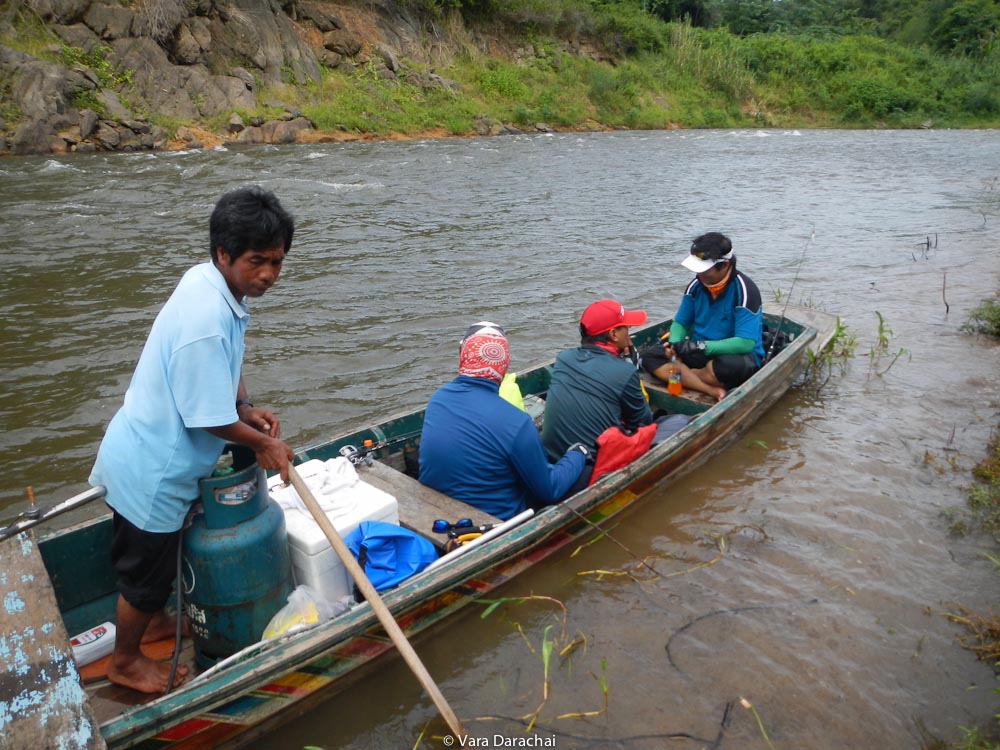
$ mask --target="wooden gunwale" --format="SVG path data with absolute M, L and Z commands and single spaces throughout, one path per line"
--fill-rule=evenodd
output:
M 773 362 L 721 402 L 695 416 L 686 427 L 624 469 L 606 476 L 565 503 L 543 509 L 527 522 L 448 564 L 415 576 L 385 595 L 383 599 L 407 635 L 422 632 L 439 623 L 445 616 L 572 542 L 594 531 L 577 513 L 595 524 L 623 510 L 656 485 L 686 473 L 722 449 L 786 391 L 817 331 L 807 327 Z M 171 694 L 131 708 L 100 726 L 109 748 L 173 748 L 235 747 L 300 711 L 296 706 L 343 687 L 346 674 L 359 675 L 364 667 L 391 650 L 369 607 L 365 603 L 309 631 L 269 642 L 239 658 L 219 674 L 199 682 L 198 678 Z M 212 713 L 236 700 L 261 690 L 295 670 L 307 670 L 321 662 L 338 663 L 344 669 L 318 666 L 315 671 L 335 675 L 330 681 L 298 696 L 290 696 L 284 711 L 271 714 L 251 726 L 234 723 L 223 729 L 224 715 Z M 301 460 L 335 452 L 343 445 L 371 435 L 399 448 L 414 438 L 413 413 L 406 413 L 348 435 L 300 451 Z M 177 727 L 203 722 L 205 730 L 181 737 Z M 401 436 L 390 437 L 388 425 L 410 425 Z

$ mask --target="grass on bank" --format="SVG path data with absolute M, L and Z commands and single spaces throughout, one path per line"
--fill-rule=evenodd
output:
M 708 31 L 671 23 L 668 43 L 660 53 L 640 52 L 616 65 L 562 52 L 555 43 L 533 45 L 535 56 L 513 61 L 466 53 L 436 72 L 458 84 L 454 89 L 422 89 L 407 82 L 405 73 L 419 68 L 409 62 L 398 80 L 380 79 L 375 66 L 368 64 L 349 74 L 325 69 L 320 82 L 299 88 L 282 87 L 281 96 L 297 106 L 322 130 L 356 131 L 379 136 L 394 132 L 416 133 L 441 127 L 455 135 L 470 133 L 478 115 L 527 129 L 540 122 L 558 128 L 575 128 L 593 124 L 634 129 L 726 127 L 847 127 L 994 126 L 1000 124 L 1000 68 L 994 80 L 962 62 L 864 37 L 822 41 L 771 35 L 741 40 L 723 31 Z
M 363 66 L 353 73 L 326 70 L 320 83 L 297 90 L 297 105 L 323 130 L 354 130 L 381 135 L 391 132 L 416 132 L 442 127 L 452 134 L 471 133 L 476 115 L 526 128 L 540 122 L 556 127 L 580 127 L 590 123 L 635 129 L 726 127 L 926 127 L 1000 126 L 1000 66 L 938 55 L 871 37 L 809 38 L 775 34 L 738 38 L 723 30 L 707 30 L 667 23 L 661 49 L 638 51 L 615 65 L 564 52 L 556 41 L 534 40 L 535 55 L 511 61 L 465 52 L 437 73 L 457 83 L 456 89 L 423 90 L 407 83 L 405 70 L 400 80 L 380 80 L 373 65 Z
M 774 33 L 737 36 L 722 27 L 708 29 L 656 19 L 634 3 L 608 0 L 596 4 L 579 0 L 520 0 L 482 4 L 487 10 L 458 21 L 443 0 L 423 0 L 443 28 L 471 25 L 509 49 L 503 57 L 482 54 L 464 32 L 455 34 L 455 54 L 434 72 L 457 83 L 455 89 L 422 89 L 406 82 L 406 74 L 422 67 L 407 60 L 399 80 L 382 80 L 371 63 L 348 73 L 325 69 L 320 81 L 304 86 L 275 85 L 259 93 L 258 102 L 276 98 L 301 109 L 320 129 L 353 131 L 381 135 L 443 129 L 455 135 L 472 132 L 477 115 L 527 128 L 541 122 L 559 128 L 602 126 L 640 129 L 721 127 L 1000 127 L 1000 54 L 980 59 L 946 55 L 866 35 L 841 36 Z M 0 43 L 55 62 L 73 55 L 71 48 L 53 56 L 52 34 L 33 15 L 8 13 L 10 23 L 0 24 Z M 586 39 L 589 51 L 614 58 L 612 62 L 566 51 Z M 207 124 L 221 132 L 229 113 Z M 241 115 L 269 117 L 266 106 Z M 509 52 L 519 47 L 532 51 L 516 58 Z M 16 121 L 17 112 L 7 111 L 7 120 Z

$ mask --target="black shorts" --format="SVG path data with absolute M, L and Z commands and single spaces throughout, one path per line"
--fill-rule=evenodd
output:
M 713 365 L 713 371 L 716 377 L 726 390 L 735 388 L 743 383 L 756 373 L 759 368 L 753 355 L 749 354 L 738 355 L 734 354 L 718 355 L 712 359 Z
M 695 351 L 681 357 L 682 362 L 691 369 L 703 369 L 711 360 L 715 376 L 726 390 L 737 387 L 750 378 L 759 369 L 753 354 L 725 354 L 710 358 L 702 351 Z M 668 362 L 661 345 L 655 345 L 641 352 L 641 367 L 651 374 Z
M 118 575 L 117 588 L 122 597 L 133 607 L 143 612 L 154 613 L 162 609 L 170 597 L 176 575 L 177 557 L 182 531 L 159 533 L 140 530 L 115 511 L 112 520 L 113 537 L 111 551 L 112 564 Z

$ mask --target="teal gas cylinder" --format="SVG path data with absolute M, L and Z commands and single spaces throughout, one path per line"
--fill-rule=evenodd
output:
M 258 641 L 270 620 L 286 603 L 287 597 L 294 588 L 283 511 L 268 495 L 265 473 L 255 461 L 253 452 L 241 446 L 227 446 L 223 455 L 232 454 L 232 471 L 221 476 L 214 476 L 199 481 L 202 512 L 196 512 L 183 537 L 183 564 L 184 607 L 190 621 L 197 663 L 204 668 Z

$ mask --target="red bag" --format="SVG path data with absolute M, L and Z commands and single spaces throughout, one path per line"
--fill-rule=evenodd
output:
M 604 475 L 624 467 L 649 450 L 657 430 L 656 422 L 639 428 L 634 434 L 628 435 L 618 426 L 611 426 L 596 439 L 597 455 L 593 471 L 588 486 Z

